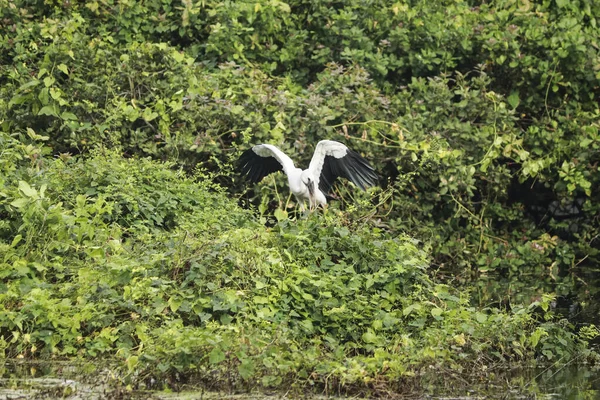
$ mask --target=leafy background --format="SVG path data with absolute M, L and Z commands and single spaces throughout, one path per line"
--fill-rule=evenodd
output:
M 129 379 L 178 371 L 222 376 L 221 383 L 275 386 L 291 381 L 327 386 L 335 383 L 402 390 L 397 376 L 411 377 L 431 362 L 459 371 L 510 360 L 563 360 L 580 356 L 597 323 L 599 100 L 600 59 L 597 29 L 600 6 L 593 1 L 344 1 L 104 1 L 84 2 L 0 0 L 0 237 L 3 256 L 0 327 L 5 356 L 119 356 Z M 261 141 L 277 144 L 299 162 L 307 163 L 318 140 L 327 138 L 343 141 L 372 161 L 381 177 L 381 188 L 366 194 L 338 187 L 339 202 L 324 216 L 287 220 L 294 213 L 281 176 L 249 190 L 232 169 L 239 150 Z M 570 319 L 559 323 L 551 315 L 557 310 Z M 231 369 L 239 372 L 239 382 L 226 377 Z

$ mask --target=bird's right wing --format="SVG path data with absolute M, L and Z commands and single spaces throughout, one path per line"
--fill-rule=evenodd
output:
M 293 161 L 277 147 L 269 144 L 259 144 L 245 151 L 240 157 L 238 163 L 239 168 L 242 174 L 247 176 L 251 182 L 258 182 L 271 173 L 282 170 L 287 174 L 295 168 Z
M 363 190 L 367 187 L 376 185 L 378 178 L 373 168 L 361 155 L 339 142 L 328 140 L 322 140 L 317 144 L 314 154 L 310 163 L 309 169 L 318 180 L 319 189 L 324 193 L 328 193 L 338 177 L 342 177 L 351 181 Z

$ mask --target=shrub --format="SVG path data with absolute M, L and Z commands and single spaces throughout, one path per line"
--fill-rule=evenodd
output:
M 9 179 L 3 183 L 0 208 L 7 218 L 0 237 L 3 252 L 0 329 L 5 355 L 24 357 L 115 357 L 124 380 L 137 384 L 150 375 L 158 377 L 197 374 L 221 385 L 278 387 L 292 383 L 331 387 L 336 382 L 363 388 L 376 388 L 382 382 L 399 391 L 398 378 L 408 379 L 425 366 L 435 363 L 470 369 L 479 364 L 483 353 L 495 361 L 581 356 L 586 342 L 556 323 L 539 321 L 534 311 L 539 307 L 549 319 L 550 295 L 529 307 L 516 306 L 511 310 L 472 307 L 468 296 L 444 284 L 435 283 L 427 276 L 428 257 L 413 238 L 391 234 L 335 209 L 296 220 L 271 221 L 272 228 L 240 207 L 200 171 L 190 178 L 168 164 L 140 158 L 122 158 L 117 151 L 97 150 L 88 157 L 37 158 L 34 164 L 10 164 L 6 161 L 22 158 L 27 146 L 3 134 L 2 138 L 9 146 L 0 159 Z M 357 207 L 353 213 L 370 211 Z

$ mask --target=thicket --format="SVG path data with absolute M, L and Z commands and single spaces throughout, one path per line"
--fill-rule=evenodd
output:
M 0 129 L 2 136 L 0 191 L 0 237 L 6 249 L 47 246 L 52 255 L 59 242 L 74 240 L 70 218 L 88 208 L 97 210 L 84 218 L 106 225 L 106 244 L 94 244 L 99 257 L 116 236 L 132 241 L 131 246 L 154 248 L 154 239 L 167 243 L 188 217 L 214 201 L 225 208 L 225 215 L 215 210 L 215 232 L 259 228 L 252 216 L 208 192 L 223 187 L 236 197 L 245 190 L 231 167 L 239 148 L 264 141 L 279 145 L 296 160 L 307 163 L 318 139 L 340 139 L 365 155 L 378 168 L 382 189 L 373 195 L 356 195 L 361 206 L 327 217 L 333 227 L 352 223 L 338 219 L 370 221 L 349 231 L 369 241 L 376 230 L 388 240 L 401 233 L 420 239 L 431 252 L 428 271 L 434 285 L 441 280 L 472 284 L 478 289 L 472 303 L 489 304 L 490 299 L 517 307 L 530 304 L 546 294 L 577 296 L 584 302 L 597 297 L 597 288 L 583 271 L 598 263 L 600 138 L 598 133 L 600 81 L 598 30 L 600 6 L 593 0 L 433 1 L 252 1 L 111 1 L 73 2 L 0 0 Z M 137 161 L 149 157 L 167 164 L 138 161 L 143 166 L 181 171 L 152 172 L 157 182 L 126 177 L 136 163 L 110 158 L 124 169 L 120 175 L 107 172 L 101 154 L 112 147 Z M 245 196 L 265 214 L 287 207 L 273 192 L 286 193 L 281 176 Z M 326 242 L 337 236 L 314 220 L 286 222 L 282 218 L 273 229 L 282 233 L 296 229 Z M 48 213 L 58 225 L 39 244 L 33 236 Z M 135 184 L 146 185 L 144 201 L 135 198 Z M 23 266 L 17 280 L 42 271 Z M 54 204 L 49 211 L 34 211 L 34 204 Z M 344 201 L 354 194 L 341 188 L 338 192 Z M 65 257 L 70 259 L 74 244 L 64 246 Z M 274 240 L 266 230 L 257 240 Z M 241 226 L 232 225 L 231 215 L 239 216 Z M 201 185 L 198 194 L 186 185 Z M 206 171 L 193 176 L 196 165 Z M 165 189 L 164 179 L 174 185 Z
M 473 308 L 467 294 L 429 279 L 427 254 L 410 237 L 393 235 L 364 221 L 347 219 L 347 214 L 337 211 L 293 221 L 284 218 L 269 229 L 200 171 L 191 177 L 171 165 L 140 158 L 124 159 L 118 151 L 96 151 L 84 158 L 55 158 L 42 156 L 38 139 L 25 144 L 3 133 L 1 163 L 3 177 L 0 275 L 0 348 L 5 357 L 54 359 L 68 357 L 116 359 L 122 382 L 149 385 L 152 378 L 162 386 L 164 376 L 181 383 L 194 376 L 214 388 L 241 388 L 294 386 L 295 390 L 362 391 L 379 394 L 404 391 L 433 366 L 453 375 L 478 370 L 502 363 L 533 360 L 536 356 L 551 361 L 589 356 L 585 341 L 594 335 L 593 328 L 579 336 L 552 320 L 551 296 L 506 312 L 494 307 Z
M 60 3 L 3 1 L 0 13 L 2 62 L 1 117 L 3 131 L 23 134 L 28 127 L 47 137 L 54 152 L 83 152 L 99 143 L 119 143 L 128 154 L 142 154 L 190 165 L 200 162 L 216 171 L 231 153 L 232 144 L 267 141 L 278 144 L 305 162 L 318 138 L 344 138 L 374 162 L 391 194 L 379 209 L 390 227 L 432 240 L 435 262 L 446 273 L 500 271 L 504 276 L 527 270 L 551 282 L 553 277 L 598 261 L 598 110 L 599 76 L 597 32 L 598 5 L 592 1 L 496 1 L 486 5 L 470 2 L 231 2 L 173 3 L 169 1 Z M 220 182 L 232 186 L 229 177 Z

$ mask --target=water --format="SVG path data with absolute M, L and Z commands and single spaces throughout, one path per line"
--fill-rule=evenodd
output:
M 545 399 L 567 400 L 574 399 L 600 399 L 600 369 L 587 366 L 573 366 L 553 369 L 552 368 L 544 369 L 531 368 L 527 369 L 519 368 L 508 370 L 496 376 L 496 379 L 478 384 L 468 384 L 461 388 L 459 384 L 451 387 L 438 381 L 427 387 L 428 394 L 426 398 L 435 399 Z
M 9 361 L 0 370 L 0 400 L 27 399 L 60 399 L 67 398 L 72 400 L 129 399 L 183 400 L 192 399 L 237 399 L 242 400 L 285 399 L 298 398 L 298 394 L 274 393 L 231 394 L 204 391 L 191 385 L 180 392 L 132 390 L 117 384 L 116 378 L 109 368 L 90 363 L 37 363 Z M 556 369 L 515 369 L 503 371 L 487 381 L 471 382 L 467 379 L 455 376 L 449 380 L 438 371 L 422 380 L 424 391 L 403 398 L 440 400 L 508 399 L 566 399 L 600 399 L 600 367 L 578 366 L 574 365 Z M 302 398 L 320 399 L 331 398 L 315 394 L 311 396 L 301 395 Z

